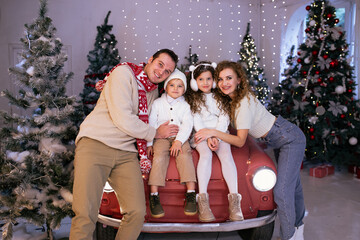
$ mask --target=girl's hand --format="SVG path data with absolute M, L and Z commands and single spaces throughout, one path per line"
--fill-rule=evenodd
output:
M 215 137 L 210 137 L 212 138 L 208 138 L 207 141 L 209 149 L 213 151 L 217 151 L 219 147 L 219 140 Z
M 197 143 L 197 144 L 204 140 L 206 140 L 211 137 L 213 136 L 212 129 L 208 129 L 204 128 L 205 129 L 200 129 L 199 131 L 195 133 L 195 143 Z
M 180 152 L 182 153 L 182 144 L 179 140 L 175 140 L 172 145 L 170 149 L 170 155 L 176 157 L 177 157 Z
M 148 146 L 147 149 L 147 156 L 148 158 L 153 155 L 153 146 Z

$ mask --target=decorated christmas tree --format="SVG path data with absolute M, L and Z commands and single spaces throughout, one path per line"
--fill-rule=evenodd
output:
M 248 23 L 246 33 L 241 44 L 241 48 L 239 52 L 240 58 L 238 62 L 243 66 L 246 72 L 250 85 L 255 93 L 260 102 L 265 105 L 268 101 L 269 89 L 264 76 L 263 69 L 259 65 L 259 58 L 257 55 L 256 47 L 253 38 L 250 33 L 250 23 Z
M 296 117 L 296 121 L 305 134 L 307 139 L 306 157 L 310 160 L 325 162 L 330 162 L 338 166 L 349 164 L 360 165 L 360 148 L 358 140 L 360 136 L 360 132 L 359 101 L 354 98 L 355 83 L 354 79 L 353 70 L 349 63 L 348 53 L 348 45 L 345 38 L 345 33 L 342 28 L 337 26 L 339 20 L 336 16 L 335 8 L 326 1 L 315 1 L 310 5 L 306 6 L 306 10 L 309 12 L 305 30 L 306 34 L 306 41 L 299 46 L 297 62 L 299 65 L 297 71 L 292 76 L 298 80 L 291 92 L 293 102 L 290 112 Z
M 74 140 L 78 130 L 72 121 L 76 116 L 75 97 L 67 97 L 66 92 L 66 85 L 74 73 L 65 73 L 63 69 L 67 56 L 61 51 L 62 47 L 61 39 L 55 37 L 56 30 L 47 14 L 47 0 L 40 0 L 40 7 L 39 16 L 30 24 L 25 24 L 25 32 L 21 40 L 23 47 L 20 63 L 9 70 L 19 88 L 18 94 L 14 94 L 7 90 L 2 92 L 12 106 L 22 109 L 28 114 L 23 116 L 2 111 L 0 113 L 5 126 L 0 131 L 1 142 L 0 151 L 0 219 L 3 224 L 2 239 L 12 239 L 12 226 L 20 220 L 25 220 L 33 224 L 44 227 L 46 231 L 44 238 L 53 239 L 52 231 L 60 226 L 61 221 L 64 217 L 73 215 L 71 209 L 72 193 L 71 195 L 74 148 Z
M 268 108 L 269 111 L 276 116 L 280 115 L 285 118 L 293 122 L 298 122 L 296 121 L 298 116 L 293 114 L 292 107 L 294 106 L 293 97 L 293 93 L 294 87 L 298 81 L 298 76 L 296 75 L 299 71 L 299 67 L 300 65 L 296 62 L 297 58 L 294 54 L 295 45 L 293 45 L 290 50 L 289 56 L 287 57 L 286 62 L 288 66 L 284 71 L 282 75 L 284 78 L 279 84 L 273 91 Z
M 96 38 L 93 51 L 92 49 L 87 56 L 87 58 L 90 64 L 86 71 L 87 75 L 85 75 L 84 80 L 84 86 L 83 91 L 80 95 L 84 106 L 84 112 L 86 116 L 92 111 L 95 106 L 100 94 L 95 88 L 96 81 L 102 80 L 111 69 L 119 63 L 121 59 L 119 55 L 118 50 L 116 47 L 117 41 L 114 35 L 110 33 L 114 25 L 108 25 L 108 19 L 111 11 L 109 11 L 102 25 L 97 27 L 98 32 Z

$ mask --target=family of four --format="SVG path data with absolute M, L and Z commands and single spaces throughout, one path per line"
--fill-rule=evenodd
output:
M 209 204 L 207 189 L 211 173 L 213 151 L 219 157 L 224 178 L 229 189 L 229 217 L 231 221 L 240 221 L 244 219 L 241 210 L 241 196 L 238 192 L 237 170 L 230 149 L 231 145 L 243 147 L 248 135 L 255 138 L 263 138 L 269 146 L 280 150 L 277 160 L 278 179 L 274 189 L 274 197 L 277 207 L 280 224 L 281 239 L 303 239 L 303 220 L 305 209 L 299 170 L 305 152 L 305 136 L 298 127 L 279 116 L 275 117 L 259 102 L 251 90 L 242 66 L 235 62 L 223 61 L 219 63 L 202 62 L 190 67 L 189 84 L 184 74 L 176 68 L 178 57 L 171 49 L 161 49 L 148 59 L 147 64 L 122 63 L 113 68 L 106 78 L 106 82 L 96 106 L 81 125 L 76 141 L 76 150 L 74 164 L 73 210 L 76 216 L 72 219 L 70 240 L 92 239 L 104 186 L 107 180 L 116 192 L 123 216 L 116 239 L 136 240 L 141 231 L 146 211 L 143 181 L 138 159 L 153 155 L 152 167 L 149 175 L 150 195 L 150 208 L 152 217 L 162 217 L 165 213 L 160 203 L 158 188 L 165 185 L 165 179 L 170 156 L 176 157 L 176 163 L 182 183 L 186 184 L 184 212 L 187 216 L 199 213 L 199 221 L 210 222 L 215 220 Z M 196 173 L 191 154 L 191 146 L 196 148 L 200 156 Z M 157 85 L 164 81 L 165 93 L 158 99 Z M 237 130 L 236 135 L 229 134 L 228 128 L 230 124 Z M 198 182 L 199 193 L 194 192 Z

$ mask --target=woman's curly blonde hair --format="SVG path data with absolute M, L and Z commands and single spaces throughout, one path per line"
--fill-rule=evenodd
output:
M 230 61 L 221 61 L 217 66 L 215 70 L 215 80 L 217 84 L 217 91 L 214 91 L 216 100 L 221 103 L 222 108 L 228 113 L 232 121 L 234 120 L 235 116 L 235 110 L 240 106 L 240 102 L 246 95 L 250 101 L 249 94 L 251 94 L 255 96 L 250 86 L 248 81 L 247 76 L 243 68 L 239 63 Z M 220 72 L 225 69 L 232 69 L 236 74 L 239 79 L 240 77 L 240 82 L 235 91 L 234 99 L 229 97 L 231 96 L 225 95 L 218 87 L 218 81 Z

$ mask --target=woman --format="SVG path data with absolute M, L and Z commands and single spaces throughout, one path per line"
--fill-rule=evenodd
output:
M 258 100 L 251 91 L 246 75 L 241 65 L 235 62 L 223 61 L 218 64 L 216 71 L 216 78 L 218 87 L 220 90 L 216 95 L 221 101 L 224 107 L 228 106 L 227 111 L 230 116 L 232 125 L 237 129 L 237 135 L 233 135 L 213 129 L 201 129 L 195 135 L 195 140 L 198 142 L 211 137 L 216 137 L 221 140 L 238 147 L 242 147 L 245 143 L 248 135 L 255 138 L 261 138 L 265 140 L 269 146 L 279 150 L 279 155 L 277 159 L 277 172 L 278 170 L 277 182 L 274 189 L 274 198 L 277 205 L 278 214 L 280 222 L 280 231 L 281 239 L 303 239 L 303 219 L 305 211 L 304 201 L 300 177 L 300 168 L 304 155 L 306 142 L 304 134 L 298 127 L 279 116 L 277 118 L 269 112 L 266 109 Z

